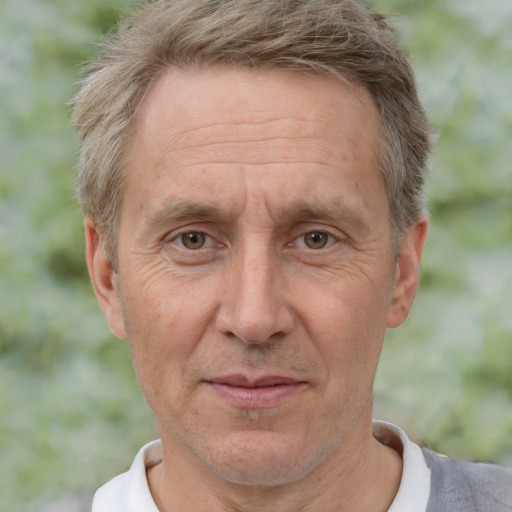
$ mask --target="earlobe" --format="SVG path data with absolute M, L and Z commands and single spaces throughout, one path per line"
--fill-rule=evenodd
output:
M 87 266 L 90 277 L 98 303 L 103 312 L 108 324 L 114 335 L 120 338 L 126 338 L 126 334 L 122 312 L 122 308 L 117 283 L 117 275 L 112 266 L 104 250 L 101 233 L 100 233 L 91 218 L 87 217 L 84 222 Z
M 403 237 L 399 256 L 396 265 L 396 273 L 387 325 L 388 328 L 395 328 L 402 324 L 406 319 L 411 309 L 416 293 L 419 281 L 420 269 L 420 263 L 427 231 L 428 223 L 428 215 L 425 213 L 419 216 L 416 222 Z

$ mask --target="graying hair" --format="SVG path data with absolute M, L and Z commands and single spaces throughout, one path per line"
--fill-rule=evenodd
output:
M 387 184 L 393 249 L 398 254 L 401 236 L 416 220 L 424 208 L 423 185 L 431 143 L 430 126 L 418 97 L 412 68 L 393 31 L 382 16 L 370 11 L 360 0 L 157 0 L 148 3 L 119 25 L 118 31 L 107 39 L 98 58 L 89 65 L 81 89 L 71 103 L 74 107 L 73 120 L 82 142 L 77 191 L 84 214 L 90 217 L 103 235 L 106 252 L 115 268 L 117 264 L 117 243 L 124 174 L 124 159 L 129 131 L 143 96 L 153 82 L 169 69 L 193 66 L 213 66 L 263 68 L 283 68 L 305 73 L 325 76 L 364 85 L 371 94 L 380 112 L 381 145 L 378 149 L 379 166 Z

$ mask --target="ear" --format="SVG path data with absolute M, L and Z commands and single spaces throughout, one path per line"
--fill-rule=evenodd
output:
M 102 241 L 102 236 L 91 219 L 87 216 L 84 223 L 86 250 L 86 258 L 87 266 L 90 277 L 98 303 L 103 312 L 109 326 L 113 333 L 120 338 L 126 338 L 126 333 L 122 311 L 122 307 L 118 287 L 118 277 L 105 253 Z
M 418 217 L 416 222 L 406 233 L 403 237 L 395 271 L 395 280 L 387 323 L 387 328 L 395 328 L 402 324 L 406 319 L 411 309 L 416 293 L 419 281 L 420 269 L 420 262 L 426 237 L 428 224 L 428 215 L 424 213 Z

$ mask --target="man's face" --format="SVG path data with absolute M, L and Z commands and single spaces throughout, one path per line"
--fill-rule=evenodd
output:
M 390 251 L 389 210 L 385 184 L 377 169 L 378 112 L 369 94 L 361 87 L 347 85 L 333 79 L 305 76 L 294 72 L 211 69 L 168 73 L 154 84 L 143 101 L 130 141 L 120 223 L 118 276 L 112 274 L 96 240 L 89 251 L 89 264 L 99 299 L 114 333 L 128 338 L 138 379 L 158 422 L 165 455 L 233 482 L 274 485 L 299 479 L 333 458 L 349 457 L 369 436 L 374 376 L 386 327 L 400 324 L 413 301 L 402 289 L 409 267 L 400 270 Z M 89 224 L 89 240 L 95 237 Z

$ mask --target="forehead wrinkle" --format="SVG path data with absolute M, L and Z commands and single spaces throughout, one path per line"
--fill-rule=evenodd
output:
M 274 133 L 265 132 L 261 133 L 246 133 L 242 131 L 224 133 L 214 132 L 210 130 L 207 137 L 199 134 L 195 131 L 190 131 L 188 135 L 184 137 L 180 134 L 169 134 L 169 138 L 166 145 L 168 149 L 166 154 L 178 154 L 182 152 L 209 150 L 222 149 L 229 151 L 233 150 L 242 151 L 246 148 L 254 148 L 260 145 L 267 147 L 271 146 L 276 149 L 283 148 L 288 148 L 290 144 L 299 148 L 317 148 L 321 153 L 329 149 L 328 142 L 325 137 L 312 133 L 305 133 L 299 134 L 292 131 L 288 133 L 281 131 Z
M 195 163 L 213 163 L 212 159 L 219 163 L 236 163 L 265 164 L 279 161 L 285 163 L 302 163 L 308 160 L 317 164 L 334 165 L 341 159 L 351 158 L 355 148 L 329 144 L 333 141 L 337 143 L 336 131 L 325 125 L 325 121 L 330 119 L 331 112 L 317 113 L 317 118 L 305 117 L 297 112 L 271 112 L 257 111 L 257 115 L 250 112 L 241 112 L 242 121 L 235 117 L 225 120 L 210 120 L 195 113 L 193 120 L 181 121 L 177 123 L 168 123 L 168 128 L 155 134 L 151 122 L 143 122 L 137 134 L 149 157 L 155 156 L 154 146 L 164 149 L 156 159 L 155 167 L 164 172 L 170 161 L 185 157 L 180 164 L 186 167 Z M 269 158 L 262 161 L 258 145 L 264 145 Z M 202 151 L 213 152 L 208 157 L 209 162 L 204 161 Z M 247 159 L 239 159 L 244 149 L 248 152 Z M 265 125 L 277 125 L 267 130 L 257 128 Z M 354 132 L 355 141 L 359 140 Z M 264 116 L 271 114 L 271 119 Z M 239 129 L 233 131 L 234 126 Z
M 234 164 L 240 166 L 244 169 L 256 169 L 262 167 L 267 167 L 275 165 L 279 165 L 284 163 L 301 165 L 305 169 L 309 166 L 315 166 L 315 170 L 320 167 L 324 167 L 331 171 L 332 171 L 332 164 L 325 162 L 312 161 L 295 159 L 292 154 L 289 158 L 276 162 L 276 159 L 271 159 L 265 160 L 261 159 L 257 162 L 246 163 L 242 162 L 238 159 L 220 159 L 213 161 L 209 161 L 205 164 L 202 160 L 180 163 L 180 168 L 185 169 L 194 168 L 198 166 L 213 168 L 216 166 L 224 166 L 230 164 Z
M 263 143 L 272 141 L 278 143 L 284 141 L 316 140 L 316 138 L 309 136 L 299 136 L 291 135 L 289 136 L 268 136 L 255 138 L 253 137 L 245 139 L 239 138 L 235 140 L 228 139 L 224 140 L 219 140 L 212 142 L 183 146 L 179 148 L 173 148 L 172 152 L 186 151 L 190 150 L 215 147 L 220 147 L 233 146 L 237 147 L 241 144 L 257 145 Z
M 263 110 L 247 112 L 243 111 L 237 112 L 237 116 L 226 117 L 225 120 L 214 119 L 209 122 L 205 119 L 209 112 L 205 112 L 200 115 L 196 113 L 190 115 L 188 121 L 180 121 L 179 130 L 174 127 L 169 129 L 176 135 L 187 135 L 193 132 L 204 130 L 221 128 L 227 126 L 248 127 L 265 125 L 290 121 L 294 123 L 294 128 L 299 127 L 295 122 L 300 122 L 304 128 L 310 128 L 309 124 L 314 123 L 323 126 L 323 122 L 328 119 L 328 115 L 319 115 L 317 119 L 301 116 L 299 113 L 287 111 L 277 112 L 268 112 Z M 270 113 L 273 117 L 268 117 Z
M 169 128 L 156 134 L 152 133 L 151 124 L 146 128 L 145 133 L 151 141 L 164 144 L 172 150 L 185 150 L 218 145 L 248 143 L 255 143 L 284 140 L 300 140 L 309 139 L 313 140 L 335 138 L 331 131 L 326 129 L 325 125 L 328 115 L 322 116 L 317 119 L 308 118 L 294 112 L 261 112 L 254 113 L 241 112 L 239 116 L 224 120 L 207 121 L 208 111 L 201 117 L 195 112 L 193 121 L 181 121 L 177 124 L 168 122 Z M 265 126 L 277 125 L 274 130 L 270 129 L 257 130 Z M 236 126 L 235 132 L 231 129 Z M 242 117 L 241 121 L 237 117 Z M 268 114 L 272 115 L 270 119 Z
M 160 171 L 164 171 L 170 166 L 176 169 L 190 167 L 196 165 L 205 166 L 205 170 L 216 164 L 240 164 L 255 165 L 278 164 L 299 164 L 320 166 L 330 168 L 336 168 L 344 161 L 354 159 L 353 149 L 330 145 L 326 139 L 307 135 L 299 137 L 269 136 L 240 140 L 230 140 L 201 143 L 196 141 L 187 146 L 181 145 L 169 145 L 164 154 L 159 157 L 156 166 Z

